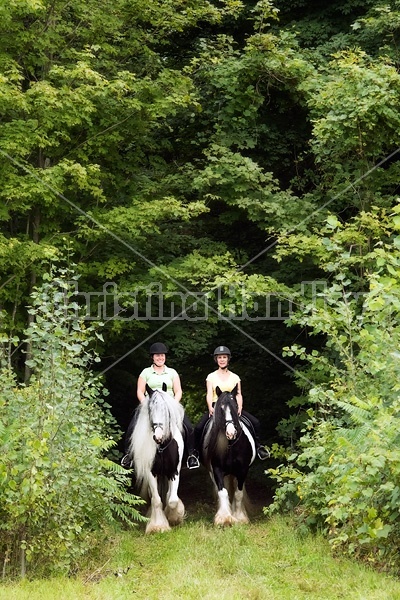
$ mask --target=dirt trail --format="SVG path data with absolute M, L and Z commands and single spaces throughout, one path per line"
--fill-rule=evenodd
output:
M 202 465 L 199 469 L 190 470 L 186 468 L 182 468 L 180 481 L 179 494 L 185 506 L 189 520 L 193 515 L 202 516 L 212 516 L 216 503 L 213 494 L 213 487 L 208 473 Z M 257 460 L 251 467 L 246 482 L 246 487 L 249 498 L 251 502 L 251 519 L 262 517 L 263 514 L 262 509 L 270 503 L 272 499 L 272 492 L 270 488 L 270 482 L 264 472 L 268 466 L 268 460 L 263 462 Z

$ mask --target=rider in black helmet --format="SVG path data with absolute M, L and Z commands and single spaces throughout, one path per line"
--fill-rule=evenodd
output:
M 219 387 L 221 391 L 232 391 L 237 384 L 237 392 L 236 397 L 239 415 L 243 415 L 252 423 L 255 435 L 255 440 L 258 457 L 262 460 L 270 457 L 270 452 L 259 442 L 260 432 L 260 422 L 256 417 L 243 409 L 243 399 L 241 391 L 241 381 L 239 376 L 228 369 L 231 356 L 231 351 L 227 346 L 221 345 L 214 349 L 214 361 L 218 364 L 218 369 L 207 376 L 206 381 L 207 392 L 206 397 L 208 411 L 204 414 L 202 418 L 195 428 L 195 440 L 196 448 L 199 449 L 203 429 L 208 420 L 212 415 L 214 411 L 214 406 L 217 399 L 216 388 Z
M 140 403 L 144 400 L 146 393 L 146 383 L 153 389 L 161 389 L 164 383 L 167 387 L 167 392 L 179 402 L 181 401 L 182 393 L 180 378 L 176 370 L 168 367 L 165 363 L 168 350 L 164 343 L 156 342 L 151 345 L 149 350 L 152 361 L 152 365 L 144 369 L 139 375 L 137 385 L 137 397 Z M 190 470 L 199 467 L 200 465 L 196 452 L 194 450 L 194 432 L 193 427 L 185 412 L 183 422 L 186 432 L 186 446 L 188 455 L 187 466 Z M 136 423 L 136 411 L 128 427 L 125 437 L 125 454 L 121 461 L 123 467 L 130 468 L 132 464 L 132 458 L 129 454 L 129 442 Z

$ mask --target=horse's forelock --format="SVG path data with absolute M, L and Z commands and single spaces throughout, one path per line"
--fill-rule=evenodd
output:
M 217 427 L 221 428 L 225 428 L 225 407 L 229 407 L 231 415 L 231 418 L 236 428 L 239 426 L 239 422 L 237 401 L 230 392 L 223 392 L 219 397 L 216 404 L 214 408 L 214 420 Z
M 170 432 L 171 428 L 171 423 L 170 414 L 168 410 L 168 407 L 161 393 L 158 390 L 153 393 L 149 399 L 148 404 L 148 411 L 150 424 L 157 423 L 162 424 L 164 432 L 164 436 L 169 437 Z
M 173 424 L 177 425 L 180 429 L 182 428 L 183 414 L 183 407 L 173 398 L 166 392 L 160 390 L 156 390 L 149 399 L 148 404 L 149 417 L 150 421 L 163 423 L 165 436 L 168 437 L 172 432 Z

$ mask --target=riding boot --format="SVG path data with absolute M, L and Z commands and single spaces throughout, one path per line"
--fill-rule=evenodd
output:
M 202 417 L 199 422 L 198 422 L 194 428 L 194 446 L 196 455 L 199 456 L 201 448 L 201 442 L 205 426 L 208 421 L 210 417 L 209 412 L 205 413 L 204 413 Z
M 270 457 L 270 452 L 265 446 L 261 444 L 260 439 L 260 424 L 259 420 L 255 416 L 248 412 L 243 410 L 242 415 L 248 418 L 253 425 L 254 433 L 254 439 L 256 447 L 256 451 L 257 455 L 260 460 L 265 460 Z
M 194 448 L 194 430 L 192 425 L 185 413 L 184 421 L 183 421 L 186 432 L 186 445 L 188 456 L 186 465 L 190 469 L 194 469 L 200 467 L 200 463 L 198 457 L 198 452 Z

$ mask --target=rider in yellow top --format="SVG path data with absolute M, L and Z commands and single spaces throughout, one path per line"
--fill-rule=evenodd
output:
M 236 399 L 238 406 L 239 415 L 243 415 L 252 423 L 255 434 L 255 441 L 257 450 L 257 454 L 260 459 L 264 460 L 270 456 L 269 451 L 259 442 L 260 428 L 260 424 L 258 419 L 253 415 L 248 412 L 243 410 L 243 399 L 241 391 L 241 381 L 238 375 L 229 370 L 229 363 L 231 356 L 231 352 L 227 346 L 218 346 L 214 351 L 214 359 L 218 366 L 217 370 L 209 374 L 206 379 L 206 400 L 208 408 L 208 412 L 204 414 L 202 418 L 195 428 L 195 445 L 199 450 L 203 428 L 214 411 L 214 405 L 217 399 L 216 387 L 219 387 L 222 392 L 226 391 L 230 392 L 237 384 L 237 390 Z

